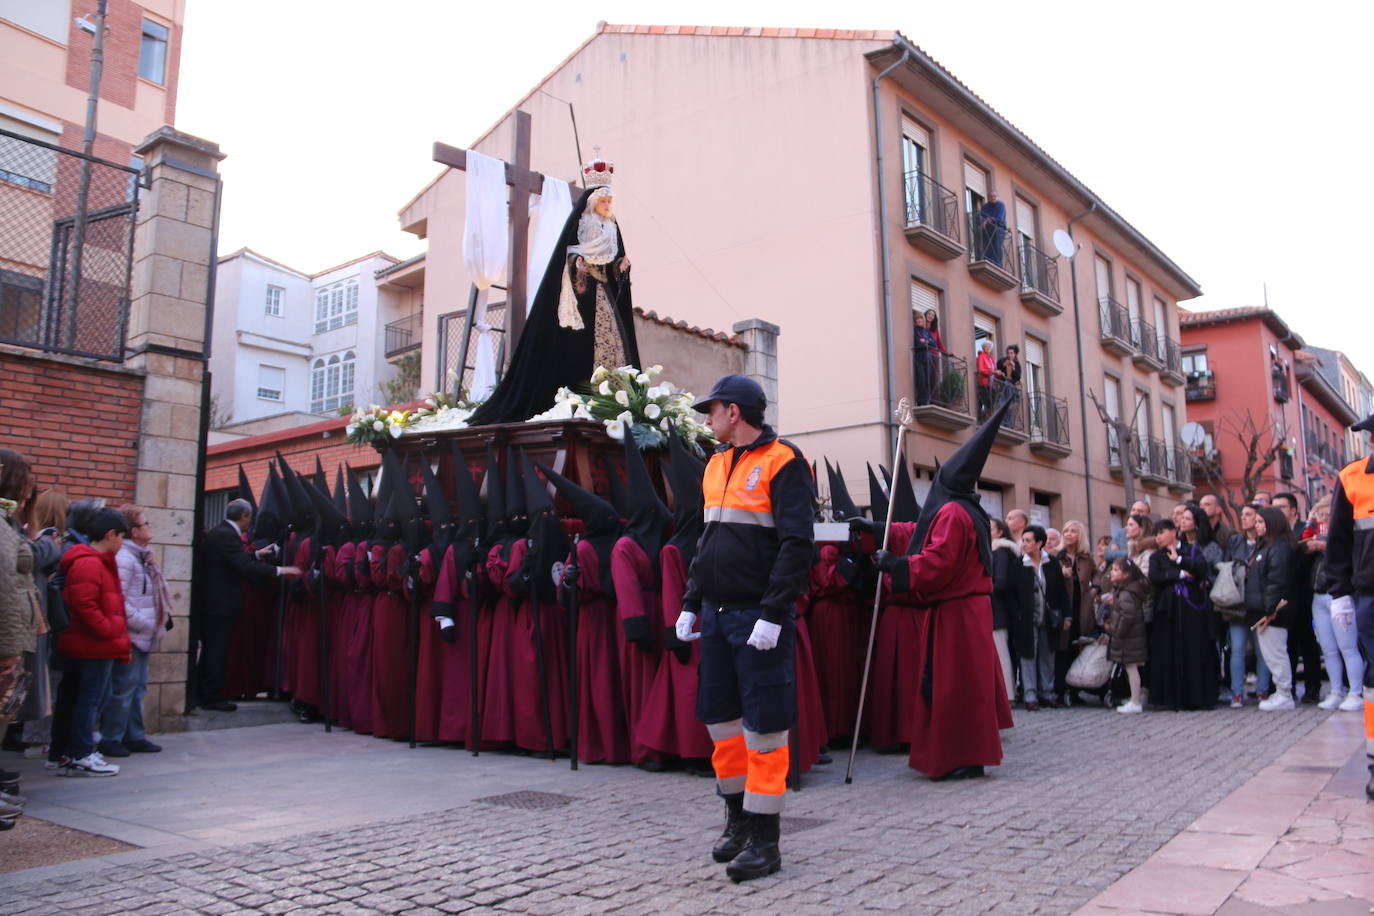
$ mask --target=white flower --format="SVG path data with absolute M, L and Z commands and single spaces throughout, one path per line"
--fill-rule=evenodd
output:
M 438 405 L 436 399 L 433 397 L 426 397 L 424 403 L 431 408 L 437 408 Z
M 647 385 L 650 381 L 649 375 L 644 373 L 640 373 L 635 378 L 636 382 L 642 385 Z
M 629 402 L 629 393 L 622 389 L 615 392 L 615 401 L 622 406 L 628 406 Z
M 394 423 L 389 426 L 389 433 L 394 438 L 399 438 L 403 432 L 403 428 L 399 423 Z
M 573 419 L 584 419 L 588 420 L 593 419 L 592 415 L 585 404 L 579 403 L 576 407 L 573 414 Z
M 616 418 L 617 420 L 627 424 L 632 424 L 634 419 L 632 413 L 627 410 L 620 413 Z
M 645 393 L 647 398 L 651 400 L 655 400 L 667 393 L 661 386 L 650 386 Z
M 665 416 L 659 423 L 659 427 L 666 432 L 670 429 L 670 422 L 669 418 Z
M 611 386 L 609 380 L 603 380 L 598 387 L 598 392 L 603 396 L 611 394 Z
M 654 403 L 649 403 L 645 409 L 645 416 L 651 420 L 656 419 L 661 415 L 662 411 L 658 404 Z
M 385 425 L 382 420 L 378 419 L 373 421 L 372 426 L 373 430 L 377 432 L 381 432 L 385 429 Z
M 597 366 L 591 377 L 591 381 L 594 383 L 599 383 L 607 379 L 609 375 L 609 370 L 603 366 Z
M 663 369 L 662 365 L 655 365 L 648 368 L 647 373 L 652 376 L 656 376 L 662 373 Z
M 346 428 L 346 433 L 348 436 L 352 436 L 356 433 L 357 427 L 357 422 L 350 422 Z
M 607 433 L 612 439 L 619 441 L 623 441 L 626 430 L 625 424 L 620 419 L 604 421 Z

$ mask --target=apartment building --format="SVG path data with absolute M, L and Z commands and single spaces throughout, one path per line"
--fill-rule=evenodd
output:
M 894 407 L 903 395 L 918 401 L 909 448 L 925 490 L 935 466 L 968 436 L 980 414 L 975 352 L 987 340 L 999 356 L 1015 343 L 1024 364 L 1016 404 L 981 481 L 986 506 L 996 515 L 1015 504 L 1045 519 L 1080 518 L 1103 529 L 1109 512 L 1124 508 L 1123 475 L 1129 467 L 1139 492 L 1162 502 L 1190 491 L 1193 482 L 1177 438 L 1184 414 L 1182 355 L 1178 344 L 1177 302 L 1200 295 L 1199 285 L 1110 206 L 938 63 L 899 33 L 834 30 L 604 25 L 471 146 L 503 159 L 511 156 L 515 109 L 532 116 L 531 167 L 558 178 L 580 174 L 574 150 L 595 144 L 615 166 L 615 206 L 633 267 L 635 305 L 704 326 L 727 329 L 746 316 L 777 324 L 778 428 L 811 455 L 840 461 L 852 492 L 867 493 L 864 462 L 891 462 Z M 470 285 L 461 260 L 465 184 L 462 172 L 444 171 L 400 210 L 401 225 L 447 256 L 430 258 L 425 279 L 422 378 L 443 374 L 440 321 L 465 309 Z M 935 310 L 945 353 L 930 359 L 913 354 L 913 313 Z M 1134 424 L 1138 443 L 1125 456 L 1088 395 L 1112 418 Z M 1071 234 L 1072 258 L 1057 253 L 1055 231 Z M 987 216 L 994 193 L 1006 212 L 990 224 Z M 645 347 L 645 362 L 664 361 Z
M 419 304 L 412 290 L 394 283 L 395 269 L 403 262 L 383 252 L 373 252 L 311 276 L 246 248 L 219 258 L 211 365 L 216 441 L 292 427 L 349 411 L 356 403 L 396 401 L 382 388 L 402 372 L 393 360 L 414 348 L 388 344 L 387 326 L 405 322 Z M 400 400 L 408 399 L 415 391 L 408 389 Z

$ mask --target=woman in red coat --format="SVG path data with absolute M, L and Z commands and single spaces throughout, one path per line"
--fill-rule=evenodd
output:
M 123 593 L 115 558 L 129 530 L 121 514 L 111 508 L 94 511 L 83 532 L 90 544 L 79 544 L 63 554 L 60 564 L 64 579 L 63 597 L 71 623 L 58 637 L 58 651 L 69 663 L 64 677 L 76 678 L 79 684 L 71 720 L 71 731 L 67 746 L 68 758 L 62 762 L 57 774 L 67 776 L 110 776 L 118 774 L 120 767 L 106 762 L 97 751 L 95 732 L 101 705 L 110 685 L 114 663 L 129 663 L 132 650 L 127 628 Z

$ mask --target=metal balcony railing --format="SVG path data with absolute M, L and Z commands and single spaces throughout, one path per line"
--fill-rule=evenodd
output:
M 1158 335 L 1157 339 L 1160 357 L 1163 364 L 1163 370 L 1167 373 L 1181 379 L 1183 376 L 1181 348 L 1179 342 L 1169 338 L 1161 331 Z
M 1015 248 L 1011 233 L 1005 223 L 985 218 L 978 212 L 968 213 L 969 229 L 969 263 L 985 262 L 1012 276 L 1016 275 Z
M 1027 238 L 1022 236 L 1020 246 L 1020 270 L 1023 292 L 1035 291 L 1057 304 L 1059 300 L 1059 285 L 1057 260 L 1036 246 Z
M 1128 349 L 1132 347 L 1131 325 L 1127 309 L 1111 297 L 1101 297 L 1099 301 L 1099 317 L 1101 338 L 1105 341 L 1114 342 Z
M 920 353 L 915 351 L 913 359 L 914 384 L 917 407 L 935 406 L 969 415 L 969 383 L 967 361 L 961 357 L 933 352 Z
M 385 325 L 385 357 L 389 358 L 420 346 L 422 341 L 423 313 L 417 312 Z
M 1026 399 L 1019 386 L 1005 379 L 993 379 L 987 388 L 979 387 L 978 421 L 982 422 L 990 412 L 1008 398 L 1012 402 L 1002 420 L 1001 429 L 1024 438 L 1029 432 Z
M 1070 445 L 1070 437 L 1067 399 L 1044 394 L 1032 394 L 1029 399 L 1029 431 L 1032 442 L 1039 442 L 1067 449 Z
M 1215 376 L 1212 371 L 1189 373 L 1186 378 L 1185 389 L 1185 400 L 1190 401 L 1197 401 L 1214 400 L 1216 396 Z
M 956 194 L 919 170 L 911 170 L 904 175 L 905 193 L 905 208 L 906 228 L 925 226 L 956 242 L 961 240 L 958 198 Z
M 1170 482 L 1177 484 L 1189 484 L 1192 479 L 1192 472 L 1191 461 L 1187 449 L 1175 446 L 1167 449 L 1166 454 L 1167 462 L 1167 477 Z
M 1160 362 L 1157 352 L 1157 337 L 1154 327 L 1144 319 L 1136 318 L 1131 320 L 1131 343 L 1137 358 L 1152 362 Z

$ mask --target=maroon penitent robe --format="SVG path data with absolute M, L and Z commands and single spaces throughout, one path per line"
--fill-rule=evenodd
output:
M 883 598 L 879 613 L 865 720 L 865 731 L 874 748 L 890 749 L 912 740 L 910 727 L 920 683 L 922 641 L 917 622 L 919 613 L 917 596 L 909 594 L 892 594 L 890 576 L 883 576 Z M 915 529 L 914 523 L 896 522 L 891 525 L 887 549 L 896 554 L 904 553 Z
M 964 507 L 952 501 L 938 509 L 920 553 L 908 558 L 912 598 L 920 605 L 915 618 L 917 679 L 909 725 L 910 745 L 909 766 L 934 778 L 960 767 L 998 765 L 1003 757 L 999 729 L 1012 727 L 1011 712 L 992 635 L 991 580 L 980 559 L 973 521 Z M 919 688 L 925 668 L 929 667 L 930 698 L 923 697 Z
M 627 763 L 630 758 L 629 726 L 621 684 L 620 659 L 617 647 L 618 622 L 615 607 L 603 590 L 610 570 L 602 570 L 599 556 L 591 543 L 584 540 L 577 544 L 575 561 L 579 570 L 576 645 L 576 669 L 578 708 L 578 758 L 589 763 Z
M 690 642 L 687 660 L 682 662 L 676 651 L 666 652 L 660 661 L 648 697 L 648 708 L 667 711 L 665 715 L 641 719 L 638 735 L 646 746 L 664 754 L 684 758 L 710 758 L 714 746 L 705 726 L 696 716 L 697 673 L 700 651 L 696 640 Z M 675 624 L 681 610 L 687 575 L 681 552 L 675 544 L 666 544 L 661 551 L 662 590 L 657 615 L 651 614 L 651 625 L 661 632 Z
M 811 604 L 807 619 L 827 730 L 827 740 L 839 736 L 849 736 L 853 732 L 861 685 L 869 615 L 871 607 L 838 570 L 842 552 L 834 543 L 821 546 L 819 560 L 811 569 L 807 598 Z
M 646 745 L 640 735 L 642 723 L 669 717 L 672 710 L 660 700 L 657 704 L 651 703 L 650 695 L 662 652 L 660 596 L 652 587 L 654 577 L 649 558 L 642 547 L 632 537 L 621 537 L 612 550 L 612 573 L 617 600 L 616 608 L 619 625 L 616 634 L 621 663 L 620 669 L 623 695 L 629 721 L 631 744 L 631 763 L 663 760 L 664 754 Z M 643 636 L 642 641 L 630 642 L 626 633 Z

